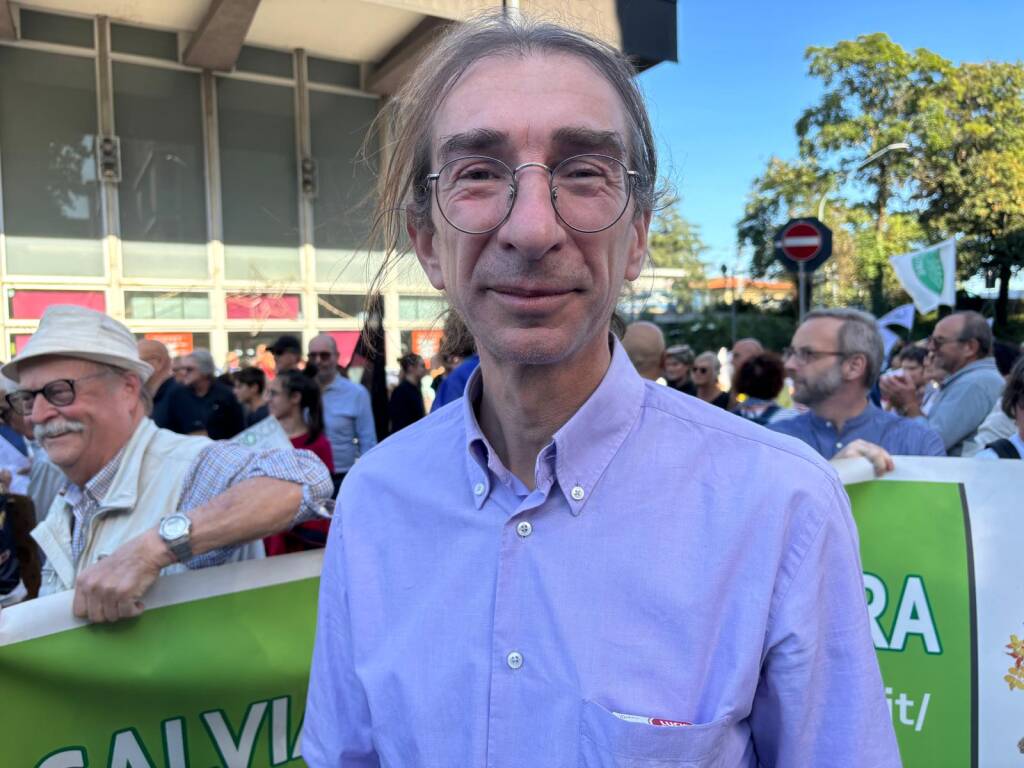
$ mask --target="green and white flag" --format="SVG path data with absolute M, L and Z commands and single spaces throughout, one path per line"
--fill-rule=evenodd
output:
M 922 250 L 890 257 L 890 261 L 902 286 L 912 299 L 919 312 L 923 314 L 930 312 L 940 305 L 955 306 L 956 254 L 956 241 L 951 238 Z

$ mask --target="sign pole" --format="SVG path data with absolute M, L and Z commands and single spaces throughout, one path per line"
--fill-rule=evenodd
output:
M 775 247 L 774 254 L 789 271 L 798 273 L 798 295 L 799 320 L 802 322 L 807 312 L 808 292 L 807 278 L 830 257 L 832 250 L 832 235 L 831 230 L 815 218 L 792 219 L 783 227 L 776 232 L 774 243 Z
M 806 275 L 804 263 L 800 262 L 798 265 L 798 281 L 799 303 L 799 322 L 803 322 L 804 317 L 806 313 Z

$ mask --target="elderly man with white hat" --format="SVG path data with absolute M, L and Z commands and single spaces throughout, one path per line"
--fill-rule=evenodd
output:
M 147 395 L 143 385 L 153 370 L 139 358 L 135 339 L 125 326 L 104 314 L 77 306 L 50 306 L 35 333 L 18 356 L 1 370 L 19 386 L 6 396 L 10 407 L 32 419 L 36 437 L 52 461 L 63 470 L 69 481 L 33 534 L 46 556 L 41 594 L 75 588 L 74 612 L 93 621 L 112 621 L 140 614 L 143 595 L 159 574 L 205 567 L 260 554 L 262 537 L 316 515 L 329 500 L 334 487 L 321 462 L 308 452 L 286 450 L 257 453 L 234 444 L 180 435 L 158 428 L 147 416 Z

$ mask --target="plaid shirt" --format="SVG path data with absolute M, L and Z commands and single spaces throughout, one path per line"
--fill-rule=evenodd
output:
M 214 442 L 199 454 L 186 477 L 178 507 L 178 512 L 187 513 L 205 504 L 231 487 L 251 478 L 266 477 L 301 484 L 303 489 L 302 502 L 291 526 L 317 517 L 323 508 L 330 508 L 333 485 L 330 476 L 320 460 L 309 451 L 281 450 L 257 452 L 231 442 Z M 74 521 L 72 540 L 72 554 L 77 564 L 85 548 L 90 528 L 104 498 L 109 491 L 122 459 L 123 450 L 82 487 L 69 483 L 62 492 L 66 503 L 70 505 Z M 214 549 L 185 561 L 187 568 L 194 569 L 218 565 L 226 561 L 238 547 Z

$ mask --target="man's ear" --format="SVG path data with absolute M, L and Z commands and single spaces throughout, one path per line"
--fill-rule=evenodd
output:
M 642 271 L 647 253 L 649 227 L 652 219 L 652 211 L 645 211 L 639 216 L 634 216 L 630 228 L 630 240 L 625 275 L 625 279 L 631 281 L 636 280 Z
M 857 353 L 847 357 L 844 362 L 844 366 L 847 373 L 846 378 L 853 380 L 863 380 L 867 367 L 867 359 L 865 355 Z
M 409 238 L 418 259 L 432 286 L 438 290 L 445 290 L 443 274 L 438 253 L 434 247 L 434 239 L 436 232 L 430 219 L 420 223 L 409 205 L 406 210 L 406 227 Z

